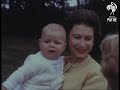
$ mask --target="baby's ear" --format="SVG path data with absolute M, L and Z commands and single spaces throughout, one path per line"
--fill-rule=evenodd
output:
M 67 41 L 64 46 L 65 46 L 66 49 L 67 46 Z
M 41 41 L 41 38 L 37 39 L 40 41 Z
M 41 42 L 41 38 L 40 37 L 38 41 L 40 45 Z
M 67 42 L 66 41 L 65 46 L 67 46 Z
M 38 41 L 39 48 L 41 51 L 41 38 L 39 38 Z

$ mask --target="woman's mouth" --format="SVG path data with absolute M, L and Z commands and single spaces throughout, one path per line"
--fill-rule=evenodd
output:
M 86 49 L 78 49 L 76 50 L 80 53 L 85 53 L 86 51 Z

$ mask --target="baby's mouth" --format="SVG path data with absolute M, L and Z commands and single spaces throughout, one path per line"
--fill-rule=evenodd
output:
M 50 50 L 47 52 L 53 53 L 56 51 L 54 50 Z

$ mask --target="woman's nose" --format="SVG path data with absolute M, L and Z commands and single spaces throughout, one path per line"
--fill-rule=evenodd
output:
M 81 39 L 78 44 L 80 48 L 81 47 L 85 47 L 85 40 L 83 39 Z

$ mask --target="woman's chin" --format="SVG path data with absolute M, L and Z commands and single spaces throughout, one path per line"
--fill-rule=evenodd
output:
M 77 55 L 76 58 L 80 59 L 84 59 L 83 60 L 87 58 L 88 55 Z

